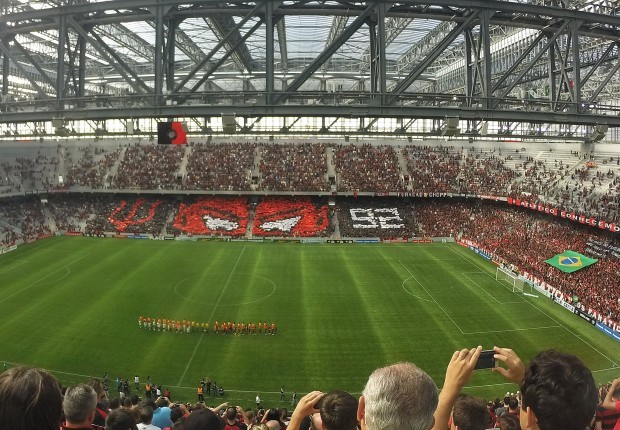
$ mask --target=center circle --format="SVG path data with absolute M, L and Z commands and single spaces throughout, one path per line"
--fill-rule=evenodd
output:
M 277 288 L 273 281 L 263 276 L 246 273 L 239 273 L 235 274 L 214 272 L 207 275 L 195 275 L 184 278 L 177 282 L 174 288 L 174 293 L 179 297 L 189 302 L 206 305 L 216 305 L 220 307 L 229 307 L 256 303 L 266 299 L 274 294 Z

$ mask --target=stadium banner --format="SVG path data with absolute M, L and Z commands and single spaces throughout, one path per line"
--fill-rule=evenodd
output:
M 406 243 L 409 241 L 405 238 L 397 238 L 393 239 L 383 239 L 383 243 Z
M 575 307 L 562 299 L 562 298 L 557 296 L 553 296 L 553 301 L 566 309 L 573 313 L 575 313 Z
M 477 254 L 490 261 L 492 260 L 492 257 L 484 251 L 474 246 L 470 245 L 467 247 Z
M 170 122 L 157 122 L 157 144 L 169 144 L 178 145 L 187 144 L 187 127 L 186 123 L 175 121 Z
M 594 264 L 599 261 L 597 259 L 593 259 L 574 251 L 567 250 L 560 254 L 558 254 L 552 258 L 544 261 L 548 264 L 565 273 L 572 273 Z
M 164 240 L 173 240 L 176 238 L 173 236 L 164 236 Z
M 607 326 L 601 323 L 596 323 L 596 327 L 603 332 L 614 339 L 620 342 L 620 333 L 617 333 Z
M 553 299 L 553 295 L 549 291 L 542 287 L 539 283 L 535 282 L 534 283 L 534 289 L 540 293 L 541 293 L 550 299 Z
M 126 238 L 131 239 L 148 239 L 150 238 L 146 235 L 138 234 L 131 234 L 126 236 L 128 237 Z
M 376 239 L 357 239 L 356 238 L 355 243 L 379 243 L 382 241 L 378 238 Z
M 82 236 L 83 234 L 81 232 L 71 231 L 65 231 L 64 234 L 66 236 Z
M 579 316 L 583 319 L 589 322 L 590 324 L 595 325 L 596 325 L 596 319 L 588 314 L 579 309 L 575 308 L 574 313 Z
M 414 239 L 410 239 L 410 242 L 413 243 L 433 243 L 432 239 L 426 238 L 419 239 L 415 238 Z
M 506 202 L 510 205 L 513 205 L 531 209 L 540 212 L 559 217 L 602 229 L 611 231 L 616 233 L 620 233 L 620 225 L 596 218 L 578 214 L 564 210 L 538 203 L 534 203 L 516 198 L 508 198 Z
M 7 248 L 3 248 L 2 250 L 2 254 L 5 254 L 9 252 L 13 251 L 17 249 L 17 246 L 15 245 L 13 245 Z

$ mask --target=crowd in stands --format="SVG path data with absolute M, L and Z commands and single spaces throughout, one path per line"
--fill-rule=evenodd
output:
M 118 189 L 161 190 L 168 190 L 183 189 L 181 178 L 179 174 L 181 162 L 185 151 L 185 146 L 179 145 L 142 145 L 136 144 L 127 148 L 117 171 L 112 180 L 112 187 Z
M 114 145 L 107 143 L 90 143 L 86 145 L 30 146 L 22 151 L 15 147 L 0 159 L 0 194 L 21 194 L 34 191 L 62 189 L 67 190 L 99 189 L 164 190 L 188 190 L 221 192 L 254 191 L 325 192 L 335 186 L 339 192 L 358 193 L 458 193 L 494 195 L 523 199 L 602 218 L 609 222 L 620 221 L 620 165 L 617 158 L 563 150 L 547 151 L 470 146 L 416 145 L 401 146 L 360 143 L 345 145 L 317 143 L 284 144 L 278 143 L 263 145 L 246 142 L 218 143 L 195 143 L 185 146 L 122 142 Z
M 327 205 L 324 200 L 318 198 L 300 197 L 295 198 L 265 197 L 257 206 L 255 211 L 252 234 L 256 236 L 301 237 L 322 237 L 329 236 L 331 231 Z
M 190 198 L 179 204 L 174 217 L 172 225 L 167 229 L 167 234 L 180 235 L 225 235 L 235 237 L 245 235 L 249 216 L 248 199 L 244 197 L 213 197 Z
M 232 143 L 230 144 L 194 145 L 188 158 L 187 169 L 187 177 L 184 188 L 191 190 L 243 191 L 250 190 L 251 175 L 254 164 L 256 145 L 249 143 Z
M 441 193 L 456 192 L 455 187 L 460 170 L 460 162 L 461 156 L 460 152 L 455 152 L 455 147 L 450 147 L 408 146 L 402 149 L 403 156 L 407 163 L 407 169 L 411 179 L 412 189 L 417 191 L 424 192 Z
M 51 234 L 51 230 L 44 214 L 40 200 L 29 198 L 18 197 L 14 198 L 4 199 L 0 201 L 0 245 L 6 247 L 25 242 L 30 242 L 47 235 Z
M 327 171 L 326 148 L 324 144 L 319 143 L 315 144 L 303 143 L 304 144 L 272 145 L 262 146 L 260 156 L 260 168 L 261 176 L 260 189 L 267 191 L 326 191 L 330 189 L 327 179 Z
M 377 237 L 385 239 L 409 238 L 418 236 L 419 231 L 413 206 L 401 199 L 359 197 L 355 198 L 340 199 L 336 208 L 340 237 L 344 238 L 351 237 Z
M 348 191 L 355 192 L 368 191 L 378 193 L 405 191 L 404 176 L 394 147 L 390 146 L 352 145 L 337 146 L 334 155 L 337 174 L 337 191 Z
M 107 375 L 103 379 L 91 378 L 86 382 L 63 388 L 48 371 L 24 366 L 13 367 L 0 374 L 0 428 L 15 430 L 55 430 L 59 429 L 122 430 L 149 429 L 208 430 L 391 430 L 395 428 L 415 430 L 482 430 L 496 428 L 503 430 L 582 430 L 586 429 L 613 430 L 620 428 L 620 377 L 598 389 L 591 372 L 577 356 L 551 350 L 538 353 L 527 367 L 515 352 L 509 348 L 493 347 L 493 372 L 519 389 L 505 396 L 503 402 L 498 398 L 487 403 L 482 399 L 462 393 L 478 366 L 483 347 L 456 350 L 448 361 L 441 393 L 434 381 L 424 370 L 409 362 L 401 362 L 373 370 L 359 398 L 345 391 L 333 390 L 327 393 L 312 391 L 300 398 L 298 404 L 294 393 L 292 405 L 296 407 L 289 419 L 286 409 L 270 408 L 264 409 L 259 395 L 256 396 L 256 410 L 224 403 L 210 408 L 203 403 L 205 387 L 214 388 L 214 397 L 218 396 L 218 390 L 202 379 L 197 391 L 198 403 L 171 402 L 171 393 L 157 385 L 155 400 L 151 380 L 146 381 L 146 399 L 131 394 L 129 381 L 117 378 L 119 397 L 109 398 Z M 135 375 L 135 389 L 139 389 L 139 377 Z M 282 389 L 280 401 L 284 400 Z
M 105 180 L 107 175 L 118 160 L 121 152 L 120 148 L 107 153 L 105 148 L 97 148 L 85 147 L 83 150 L 83 155 L 78 161 L 68 157 L 65 162 L 67 173 L 62 185 L 60 183 L 58 187 L 71 187 L 75 186 L 96 189 L 105 187 Z
M 473 202 L 469 201 L 459 201 L 459 204 L 452 204 L 443 200 L 427 199 L 415 202 L 415 211 L 418 224 L 421 231 L 421 236 L 428 237 L 458 237 L 464 227 L 469 224 L 473 206 Z

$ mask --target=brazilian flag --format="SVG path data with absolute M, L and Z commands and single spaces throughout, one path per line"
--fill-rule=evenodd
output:
M 587 257 L 577 252 L 568 250 L 549 259 L 545 261 L 545 262 L 558 269 L 566 273 L 571 273 L 592 265 L 599 260 Z

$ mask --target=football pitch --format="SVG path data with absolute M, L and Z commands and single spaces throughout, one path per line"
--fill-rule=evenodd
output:
M 575 353 L 587 363 L 599 383 L 620 376 L 620 344 L 539 294 L 539 298 L 513 293 L 509 286 L 495 281 L 495 266 L 466 249 L 454 244 L 328 244 L 187 242 L 60 237 L 43 240 L 0 256 L 0 361 L 45 367 L 66 384 L 84 382 L 88 375 L 110 374 L 112 394 L 115 390 L 114 378 L 119 375 L 131 381 L 137 373 L 143 383 L 149 375 L 154 383 L 169 387 L 175 400 L 193 401 L 200 378 L 208 377 L 226 390 L 225 401 L 251 407 L 258 392 L 266 406 L 290 406 L 291 394 L 339 388 L 358 394 L 374 368 L 400 361 L 412 361 L 429 373 L 441 388 L 447 363 L 456 349 L 481 345 L 487 350 L 496 345 L 513 348 L 526 362 L 537 352 L 550 348 Z M 209 322 L 209 332 L 185 334 L 142 330 L 138 327 L 138 316 Z M 519 389 L 490 371 L 477 371 L 465 391 L 473 395 L 489 398 Z M 277 322 L 277 335 L 216 335 L 211 330 L 214 321 Z M 285 386 L 286 403 L 279 402 L 279 389 Z M 209 405 L 219 401 L 206 398 Z

